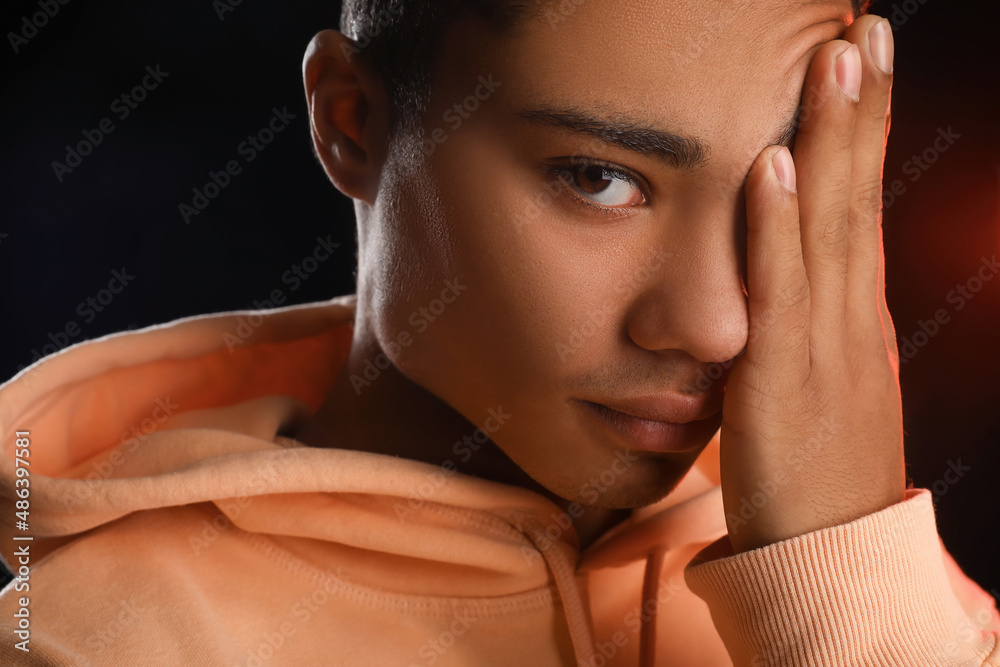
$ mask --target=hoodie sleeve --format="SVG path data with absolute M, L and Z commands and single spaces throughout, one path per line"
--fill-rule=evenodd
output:
M 963 574 L 945 550 L 937 534 L 931 493 L 925 489 L 910 489 L 902 502 L 849 523 L 808 533 L 754 550 L 709 561 L 692 561 L 684 574 L 689 588 L 707 602 L 717 629 L 737 667 L 839 665 L 949 667 L 1000 666 L 1000 621 L 993 598 Z

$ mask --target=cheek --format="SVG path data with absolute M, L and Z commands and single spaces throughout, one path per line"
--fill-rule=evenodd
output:
M 448 258 L 453 254 L 446 229 L 444 212 L 439 207 L 440 198 L 435 180 L 428 176 L 425 162 L 416 162 L 403 157 L 394 157 L 387 162 L 382 189 L 385 194 L 379 198 L 370 216 L 359 227 L 359 291 L 365 292 L 366 300 L 371 306 L 371 318 L 378 340 L 384 345 L 404 333 L 416 333 L 409 319 L 419 317 L 419 308 L 429 306 L 431 301 L 439 296 L 444 282 L 453 272 Z
M 400 330 L 412 332 L 413 341 L 392 360 L 404 373 L 451 403 L 526 400 L 554 400 L 560 392 L 560 379 L 583 357 L 578 345 L 560 357 L 560 349 L 568 349 L 580 324 L 594 321 L 593 304 L 605 302 L 599 290 L 608 280 L 577 234 L 561 220 L 552 219 L 551 203 L 544 209 L 531 199 L 540 190 L 541 176 L 506 156 L 502 149 L 487 142 L 463 141 L 456 136 L 431 157 L 424 178 L 422 201 L 412 192 L 406 207 L 420 223 L 416 229 L 436 229 L 433 237 L 421 233 L 398 252 L 420 253 L 408 261 L 414 268 L 410 276 L 396 276 L 410 298 L 393 304 L 384 331 L 390 337 Z M 450 281 L 461 291 L 451 303 L 437 303 Z M 421 204 L 433 200 L 434 208 Z
M 453 165 L 444 173 L 453 187 L 449 201 L 453 207 L 451 219 L 456 243 L 456 267 L 469 285 L 469 297 L 459 310 L 460 330 L 476 332 L 477 341 L 456 341 L 457 347 L 476 347 L 497 377 L 523 382 L 530 376 L 534 386 L 552 391 L 559 377 L 567 372 L 569 356 L 561 353 L 581 324 L 605 318 L 608 302 L 605 293 L 614 269 L 583 228 L 567 221 L 564 207 L 536 195 L 545 192 L 542 175 L 508 157 L 498 148 L 490 150 L 488 145 L 462 151 L 469 158 Z

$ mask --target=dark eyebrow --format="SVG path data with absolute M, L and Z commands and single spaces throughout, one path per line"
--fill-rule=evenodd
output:
M 672 167 L 692 170 L 703 163 L 709 153 L 709 147 L 697 139 L 660 130 L 625 119 L 601 117 L 593 113 L 574 107 L 560 107 L 541 105 L 514 112 L 531 122 L 589 135 L 597 139 L 665 162 Z
M 539 105 L 515 112 L 516 115 L 535 123 L 564 129 L 589 135 L 603 141 L 665 162 L 672 167 L 693 170 L 704 162 L 710 152 L 710 147 L 695 138 L 663 131 L 628 120 L 603 118 L 575 107 L 562 107 Z M 791 146 L 800 124 L 801 105 L 778 134 L 768 145 Z

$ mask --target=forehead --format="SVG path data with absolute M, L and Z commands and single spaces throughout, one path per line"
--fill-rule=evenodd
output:
M 528 107 L 541 103 L 589 109 L 673 133 L 694 137 L 708 146 L 710 165 L 724 155 L 730 168 L 746 169 L 756 155 L 795 115 L 809 58 L 819 45 L 840 36 L 852 18 L 850 0 L 733 2 L 729 0 L 571 0 L 544 3 L 539 14 L 524 22 L 516 32 L 499 40 L 481 40 L 474 32 L 456 31 L 481 47 L 489 42 L 485 57 L 467 59 L 468 67 L 497 66 L 508 78 L 503 92 L 505 107 Z

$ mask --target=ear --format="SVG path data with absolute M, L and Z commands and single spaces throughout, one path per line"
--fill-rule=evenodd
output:
M 325 30 L 316 34 L 307 47 L 303 62 L 303 78 L 314 148 L 329 178 L 338 189 L 346 195 L 373 205 L 388 143 L 388 97 L 380 77 L 369 65 L 354 41 L 334 30 Z

